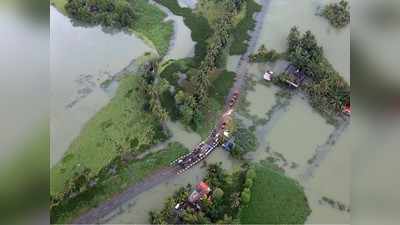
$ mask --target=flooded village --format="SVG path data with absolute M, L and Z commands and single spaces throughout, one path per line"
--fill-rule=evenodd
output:
M 151 164 L 159 161 L 150 157 L 166 153 L 176 143 L 191 151 L 204 145 L 213 147 L 200 161 L 178 175 L 169 173 L 156 181 L 152 181 L 152 186 L 146 189 L 133 191 L 117 201 L 119 205 L 106 205 L 108 200 L 116 197 L 87 197 L 96 200 L 96 204 L 73 210 L 74 215 L 61 216 L 59 220 L 116 224 L 144 224 L 151 223 L 150 213 L 162 210 L 167 201 L 179 188 L 191 185 L 190 193 L 207 177 L 212 181 L 209 165 L 218 164 L 228 174 L 235 174 L 239 177 L 244 176 L 241 172 L 250 165 L 267 163 L 276 168 L 296 186 L 303 190 L 309 209 L 304 224 L 350 224 L 350 150 L 352 130 L 349 115 L 341 116 L 337 123 L 331 123 L 310 104 L 308 95 L 297 88 L 283 88 L 264 76 L 269 70 L 272 77 L 286 72 L 290 63 L 285 59 L 279 59 L 273 62 L 249 62 L 249 56 L 256 53 L 261 46 L 283 53 L 288 49 L 287 38 L 292 27 L 296 26 L 302 33 L 310 30 L 323 50 L 324 56 L 346 82 L 350 84 L 350 26 L 339 30 L 331 26 L 328 21 L 318 14 L 319 9 L 335 0 L 254 0 L 261 8 L 248 17 L 254 21 L 244 52 L 237 54 L 224 53 L 226 58 L 219 66 L 218 72 L 213 71 L 210 76 L 232 76 L 220 82 L 211 79 L 210 86 L 218 88 L 224 84 L 232 84 L 226 91 L 219 106 L 213 121 L 204 122 L 204 129 L 193 129 L 182 121 L 168 117 L 163 124 L 168 133 L 165 137 L 155 131 L 145 131 L 151 136 L 160 137 L 158 142 L 147 141 L 144 136 L 120 141 L 121 145 L 107 144 L 123 151 L 137 145 L 144 146 L 132 157 L 136 160 Z M 128 95 L 140 89 L 140 84 L 136 89 L 124 92 L 124 78 L 120 78 L 121 72 L 132 74 L 138 73 L 138 63 L 144 56 L 157 55 L 162 58 L 157 64 L 160 77 L 173 65 L 182 66 L 187 58 L 197 57 L 199 46 L 196 35 L 187 21 L 192 18 L 190 13 L 203 16 L 200 4 L 206 4 L 204 0 L 143 1 L 163 16 L 161 21 L 173 30 L 168 41 L 168 49 L 162 51 L 139 32 L 108 32 L 100 26 L 83 27 L 76 24 L 60 9 L 60 1 L 55 0 L 50 8 L 51 28 L 51 166 L 54 171 L 53 178 L 56 182 L 72 168 L 79 172 L 79 165 L 71 165 L 74 161 L 88 164 L 102 172 L 102 168 L 88 156 L 81 153 L 80 135 L 89 135 L 88 142 L 102 134 L 90 135 L 90 124 L 96 122 L 95 116 L 121 94 Z M 235 121 L 235 129 L 251 131 L 256 141 L 255 148 L 238 158 L 232 156 L 231 148 L 221 144 L 228 140 L 239 145 L 239 138 L 231 138 L 230 120 Z M 122 193 L 131 186 L 129 182 L 146 183 L 146 176 L 152 176 L 150 171 L 142 177 L 127 181 L 117 178 L 108 182 L 122 182 L 125 186 L 114 189 L 103 189 Z M 188 91 L 183 85 L 172 85 L 173 78 L 168 77 L 168 92 Z M 179 71 L 182 84 L 188 83 L 193 75 L 189 69 L 184 72 Z M 138 176 L 142 174 L 134 164 L 130 170 L 122 171 L 123 176 Z M 166 167 L 180 156 L 191 153 L 183 150 L 170 159 Z M 112 132 L 117 133 L 126 126 L 120 121 Z M 153 119 L 151 118 L 132 120 L 136 125 Z M 126 106 L 121 115 L 128 114 L 136 110 Z M 254 195 L 257 183 L 257 177 L 249 188 Z M 105 131 L 113 123 L 101 122 Z M 51 184 L 62 190 L 63 177 L 58 184 Z M 242 210 L 242 220 L 246 221 L 247 210 Z M 229 123 L 224 120 L 225 113 L 229 113 Z M 102 141 L 96 141 L 91 147 L 101 145 Z M 112 158 L 108 155 L 103 160 L 108 163 Z M 119 115 L 110 109 L 107 114 Z M 119 101 L 114 107 L 124 107 Z M 210 184 L 213 198 L 215 188 Z M 242 196 L 247 186 L 243 184 Z M 218 135 L 225 136 L 224 142 Z

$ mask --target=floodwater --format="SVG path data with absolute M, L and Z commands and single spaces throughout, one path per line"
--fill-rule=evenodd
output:
M 263 118 L 268 111 L 272 108 L 276 101 L 275 94 L 277 92 L 278 88 L 274 86 L 268 87 L 267 86 L 263 84 L 257 83 L 253 88 L 255 89 L 253 90 L 249 90 L 247 93 L 247 99 L 250 103 L 249 110 L 251 115 L 257 116 L 259 118 Z
M 318 147 L 325 144 L 328 139 L 334 132 L 334 127 L 326 123 L 324 119 L 310 107 L 307 100 L 295 95 L 288 107 L 275 111 L 268 123 L 257 127 L 256 131 L 260 144 L 257 151 L 249 154 L 248 158 L 253 161 L 258 161 L 271 156 L 275 158 L 283 157 L 285 162 L 281 161 L 277 163 L 285 169 L 287 175 L 299 181 L 305 188 L 312 212 L 306 223 L 323 224 L 344 224 L 349 223 L 349 214 L 319 203 L 320 199 L 324 196 L 341 202 L 349 206 L 350 186 L 350 166 L 349 149 L 351 149 L 351 139 L 348 135 L 347 128 L 338 138 L 337 143 L 329 148 L 325 158 L 319 164 L 310 178 L 303 181 L 302 174 L 311 166 L 307 163 L 317 152 Z M 286 38 L 291 27 L 298 26 L 301 31 L 311 30 L 315 35 L 319 43 L 324 49 L 326 56 L 336 70 L 343 76 L 346 81 L 350 82 L 349 64 L 350 60 L 350 37 L 349 26 L 339 31 L 335 29 L 323 18 L 315 15 L 318 7 L 333 1 L 311 0 L 299 0 L 295 1 L 283 0 L 271 0 L 257 46 L 265 44 L 268 49 L 275 49 L 281 52 L 286 51 Z M 255 85 L 255 91 L 249 91 L 246 99 L 250 102 L 249 111 L 259 115 L 268 111 L 267 106 L 275 105 L 267 98 L 261 107 L 255 99 L 262 99 L 266 92 Z M 278 73 L 285 67 L 280 61 L 276 63 L 256 64 L 251 65 L 249 72 L 255 80 L 259 80 L 267 68 Z
M 268 123 L 257 126 L 256 131 L 257 137 L 260 144 L 256 152 L 250 153 L 248 158 L 253 161 L 258 161 L 272 155 L 281 154 L 288 163 L 297 163 L 295 168 L 284 167 L 289 176 L 299 180 L 299 175 L 308 167 L 308 161 L 316 152 L 318 145 L 324 144 L 335 128 L 326 123 L 324 119 L 310 107 L 307 101 L 298 96 L 293 97 L 288 106 L 273 112 L 271 118 L 267 118 L 267 114 L 276 104 L 275 92 L 279 89 L 261 84 L 263 72 L 268 69 L 275 71 L 281 70 L 284 66 L 281 62 L 269 64 L 252 64 L 249 73 L 256 83 L 253 90 L 248 90 L 247 99 L 250 103 L 248 108 L 250 115 L 263 119 L 269 119 Z M 324 49 L 326 56 L 337 70 L 349 81 L 349 28 L 339 31 L 332 28 L 325 19 L 315 15 L 316 10 L 322 1 L 316 0 L 271 0 L 261 33 L 260 39 L 257 45 L 266 44 L 267 48 L 272 48 L 283 52 L 286 47 L 286 38 L 290 28 L 295 25 L 299 26 L 301 30 L 311 29 Z M 98 71 L 111 70 L 110 59 L 117 61 L 120 65 L 111 68 L 123 68 L 131 60 L 149 49 L 139 40 L 134 50 L 144 51 L 140 53 L 130 50 L 131 57 L 123 57 L 130 45 L 122 40 L 125 34 L 118 34 L 111 37 L 118 39 L 117 46 L 124 46 L 117 50 L 119 56 L 114 56 L 107 52 L 107 61 L 93 65 L 107 65 L 107 68 L 97 68 L 87 71 L 85 65 L 90 63 L 77 63 L 76 69 L 83 68 L 74 75 L 64 73 L 63 67 L 57 72 L 59 85 L 68 95 L 59 94 L 57 102 L 59 116 L 52 114 L 52 127 L 61 126 L 66 133 L 63 137 L 76 135 L 83 123 L 108 101 L 109 97 L 101 92 L 92 91 L 90 95 L 74 105 L 76 113 L 67 112 L 65 108 L 77 95 L 79 88 L 74 82 L 83 73 L 96 74 L 101 81 L 104 73 Z M 308 222 L 315 223 L 348 223 L 348 216 L 324 205 L 320 205 L 318 201 L 323 195 L 348 204 L 349 190 L 348 186 L 350 170 L 344 164 L 349 160 L 346 151 L 350 141 L 339 139 L 338 143 L 321 163 L 314 175 L 308 182 L 303 184 L 313 212 Z M 200 181 L 205 174 L 205 167 L 200 164 L 185 173 L 144 192 L 131 200 L 99 222 L 105 223 L 122 224 L 147 224 L 150 210 L 160 210 L 167 198 L 173 194 L 176 189 L 189 183 L 193 185 Z M 164 10 L 174 22 L 176 31 L 169 51 L 165 59 L 178 59 L 193 55 L 194 42 L 190 39 L 190 30 L 183 24 L 182 17 L 174 16 L 164 8 Z M 190 148 L 200 142 L 200 137 L 196 134 L 187 130 L 179 123 L 168 122 L 167 125 L 172 133 L 172 137 L 168 142 L 177 141 Z M 239 167 L 240 163 L 232 159 L 229 154 L 221 149 L 217 149 L 207 158 L 206 163 L 222 162 L 225 169 L 232 171 Z M 227 63 L 227 70 L 235 71 L 240 56 L 229 56 Z M 85 29 L 72 27 L 71 30 L 81 29 L 96 32 L 96 40 L 109 35 L 96 28 Z M 193 7 L 191 3 L 196 1 L 179 0 L 179 5 Z M 74 58 L 73 51 L 68 51 L 64 49 L 67 59 Z M 77 121 L 67 125 L 62 123 L 66 118 Z M 83 55 L 93 54 L 87 47 Z M 102 58 L 97 54 L 89 56 L 95 59 Z M 82 56 L 81 54 L 78 62 L 85 62 Z M 67 35 L 72 39 L 78 35 Z M 84 45 L 77 49 L 85 49 Z M 154 151 L 161 149 L 159 145 Z M 62 17 L 57 13 L 57 18 Z M 130 41 L 135 37 L 130 36 Z M 52 56 L 52 60 L 58 58 Z
M 167 198 L 173 195 L 174 192 L 180 187 L 186 186 L 188 184 L 194 185 L 202 180 L 206 173 L 206 168 L 203 163 L 201 163 L 189 170 L 185 174 L 177 176 L 172 179 L 152 188 L 147 191 L 140 194 L 123 205 L 109 215 L 108 215 L 99 222 L 114 224 L 149 224 L 149 212 L 153 210 L 161 210 Z M 187 147 L 191 148 L 200 142 L 200 136 L 193 132 L 188 131 L 179 123 L 168 122 L 167 125 L 170 130 L 173 134 L 172 138 L 168 141 L 179 141 Z M 239 169 L 240 165 L 238 161 L 231 158 L 229 154 L 220 148 L 217 148 L 207 159 L 206 164 L 222 162 L 222 167 L 231 172 Z
M 194 57 L 194 50 L 196 42 L 191 39 L 191 31 L 184 23 L 182 16 L 177 16 L 174 14 L 167 8 L 159 4 L 152 2 L 155 4 L 163 11 L 168 15 L 165 20 L 173 21 L 174 31 L 173 37 L 171 43 L 169 50 L 167 54 L 164 58 L 164 60 L 175 59 L 180 59 L 188 57 Z
M 277 51 L 284 52 L 287 47 L 287 43 L 286 39 L 290 29 L 294 26 L 298 26 L 301 31 L 311 30 L 316 37 L 319 44 L 322 45 L 326 56 L 329 61 L 333 66 L 343 77 L 346 81 L 350 83 L 350 25 L 341 30 L 338 30 L 332 27 L 327 20 L 320 16 L 316 15 L 318 7 L 336 1 L 330 0 L 271 0 L 269 6 L 268 12 L 264 22 L 260 38 L 257 45 L 257 48 L 263 44 L 265 44 L 268 49 L 276 49 Z
M 184 7 L 193 9 L 196 8 L 196 7 L 198 0 L 178 0 L 178 3 L 180 7 Z
M 310 107 L 306 101 L 299 97 L 295 97 L 291 102 L 287 112 L 280 120 L 268 136 L 267 138 L 272 151 L 282 153 L 288 161 L 296 163 L 301 166 L 306 166 L 308 161 L 313 155 L 318 144 L 322 144 L 333 130 L 333 126 L 327 124 L 323 118 Z
M 313 178 L 305 185 L 306 194 L 309 198 L 309 202 L 313 210 L 307 221 L 308 223 L 317 224 L 327 222 L 334 224 L 345 224 L 350 222 L 350 213 L 341 211 L 332 208 L 328 205 L 321 206 L 318 201 L 324 196 L 340 202 L 350 207 L 350 175 L 351 177 L 350 159 L 351 150 L 352 143 L 355 139 L 354 135 L 350 134 L 349 130 L 345 130 L 342 137 L 333 148 L 329 156 L 315 173 Z
M 112 34 L 103 32 L 100 27 L 95 27 L 89 28 L 73 26 L 72 22 L 53 7 L 50 7 L 50 14 L 51 20 L 50 25 L 51 29 L 50 46 L 51 100 L 51 166 L 61 159 L 71 142 L 79 133 L 82 126 L 100 109 L 107 104 L 111 96 L 105 92 L 100 88 L 100 84 L 114 74 L 120 71 L 134 59 L 142 54 L 152 50 L 143 41 L 130 34 L 120 32 Z

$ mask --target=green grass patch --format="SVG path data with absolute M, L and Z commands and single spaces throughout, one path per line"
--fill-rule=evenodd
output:
M 304 224 L 308 216 L 311 212 L 303 188 L 295 181 L 287 177 L 281 172 L 273 168 L 273 166 L 265 162 L 264 162 L 256 166 L 256 177 L 252 188 L 251 189 L 251 199 L 249 205 L 242 209 L 240 217 L 241 223 L 246 224 Z
M 159 142 L 166 138 L 162 131 L 161 126 L 157 119 L 150 113 L 143 111 L 144 99 L 138 88 L 140 76 L 126 76 L 121 79 L 117 93 L 113 99 L 91 119 L 87 123 L 79 135 L 70 146 L 63 159 L 52 168 L 51 173 L 51 195 L 63 191 L 65 182 L 73 176 L 74 172 L 83 167 L 89 168 L 95 174 L 115 157 L 123 152 L 129 151 L 133 154 L 140 154 L 150 146 Z
M 135 4 L 135 11 L 138 15 L 135 23 L 133 29 L 137 32 L 144 35 L 145 37 L 153 43 L 160 55 L 164 55 L 167 53 L 173 32 L 173 27 L 172 22 L 163 22 L 167 15 L 155 6 L 150 4 L 145 0 L 128 0 Z
M 169 144 L 166 148 L 155 153 L 151 153 L 140 160 L 134 161 L 130 163 L 115 175 L 108 178 L 93 188 L 78 196 L 62 204 L 51 212 L 51 223 L 67 223 L 78 216 L 80 214 L 88 210 L 109 199 L 116 194 L 121 192 L 130 185 L 133 185 L 139 182 L 156 171 L 166 167 L 170 164 L 169 163 L 181 155 L 189 152 L 189 150 L 179 143 L 175 142 Z
M 230 48 L 230 54 L 233 55 L 238 55 L 243 54 L 245 53 L 248 46 L 247 42 L 250 40 L 250 36 L 248 33 L 249 30 L 253 30 L 255 28 L 256 22 L 253 18 L 254 13 L 261 11 L 262 7 L 253 0 L 248 0 L 245 6 L 246 8 L 246 14 L 244 18 L 237 24 L 232 33 L 233 37 L 233 42 Z
M 183 8 L 179 6 L 177 0 L 154 0 L 163 5 L 172 11 L 175 15 L 183 17 L 185 25 L 191 30 L 191 34 L 192 40 L 196 42 L 195 51 L 194 62 L 199 64 L 204 58 L 207 53 L 207 40 L 212 34 L 212 30 L 208 23 L 207 19 L 202 16 L 196 14 L 192 12 L 191 8 Z
M 58 11 L 64 15 L 67 15 L 67 13 L 64 6 L 65 6 L 65 5 L 67 1 L 68 0 L 50 0 L 50 4 L 54 6 Z

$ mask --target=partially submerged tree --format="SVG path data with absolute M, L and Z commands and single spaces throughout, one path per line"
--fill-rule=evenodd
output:
M 333 3 L 328 5 L 323 9 L 322 14 L 325 18 L 329 20 L 330 24 L 336 28 L 342 28 L 346 26 L 350 23 L 350 11 L 349 2 L 345 0 L 341 0 L 339 3 Z

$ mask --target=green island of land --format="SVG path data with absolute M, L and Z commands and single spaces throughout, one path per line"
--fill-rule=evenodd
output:
M 105 0 L 86 1 L 74 0 L 50 0 L 51 4 L 66 16 L 85 24 L 94 26 L 99 25 L 123 30 L 127 30 L 135 34 L 142 39 L 148 44 L 156 49 L 160 55 L 164 55 L 167 53 L 173 32 L 172 21 L 164 21 L 167 15 L 157 7 L 151 4 L 146 0 L 121 0 L 117 1 Z M 109 8 L 113 9 L 110 12 Z
M 311 212 L 303 188 L 294 180 L 288 177 L 281 171 L 266 162 L 259 163 L 255 167 L 256 174 L 253 185 L 251 189 L 251 196 L 249 204 L 242 209 L 240 216 L 241 223 L 246 224 L 304 224 L 308 216 Z

